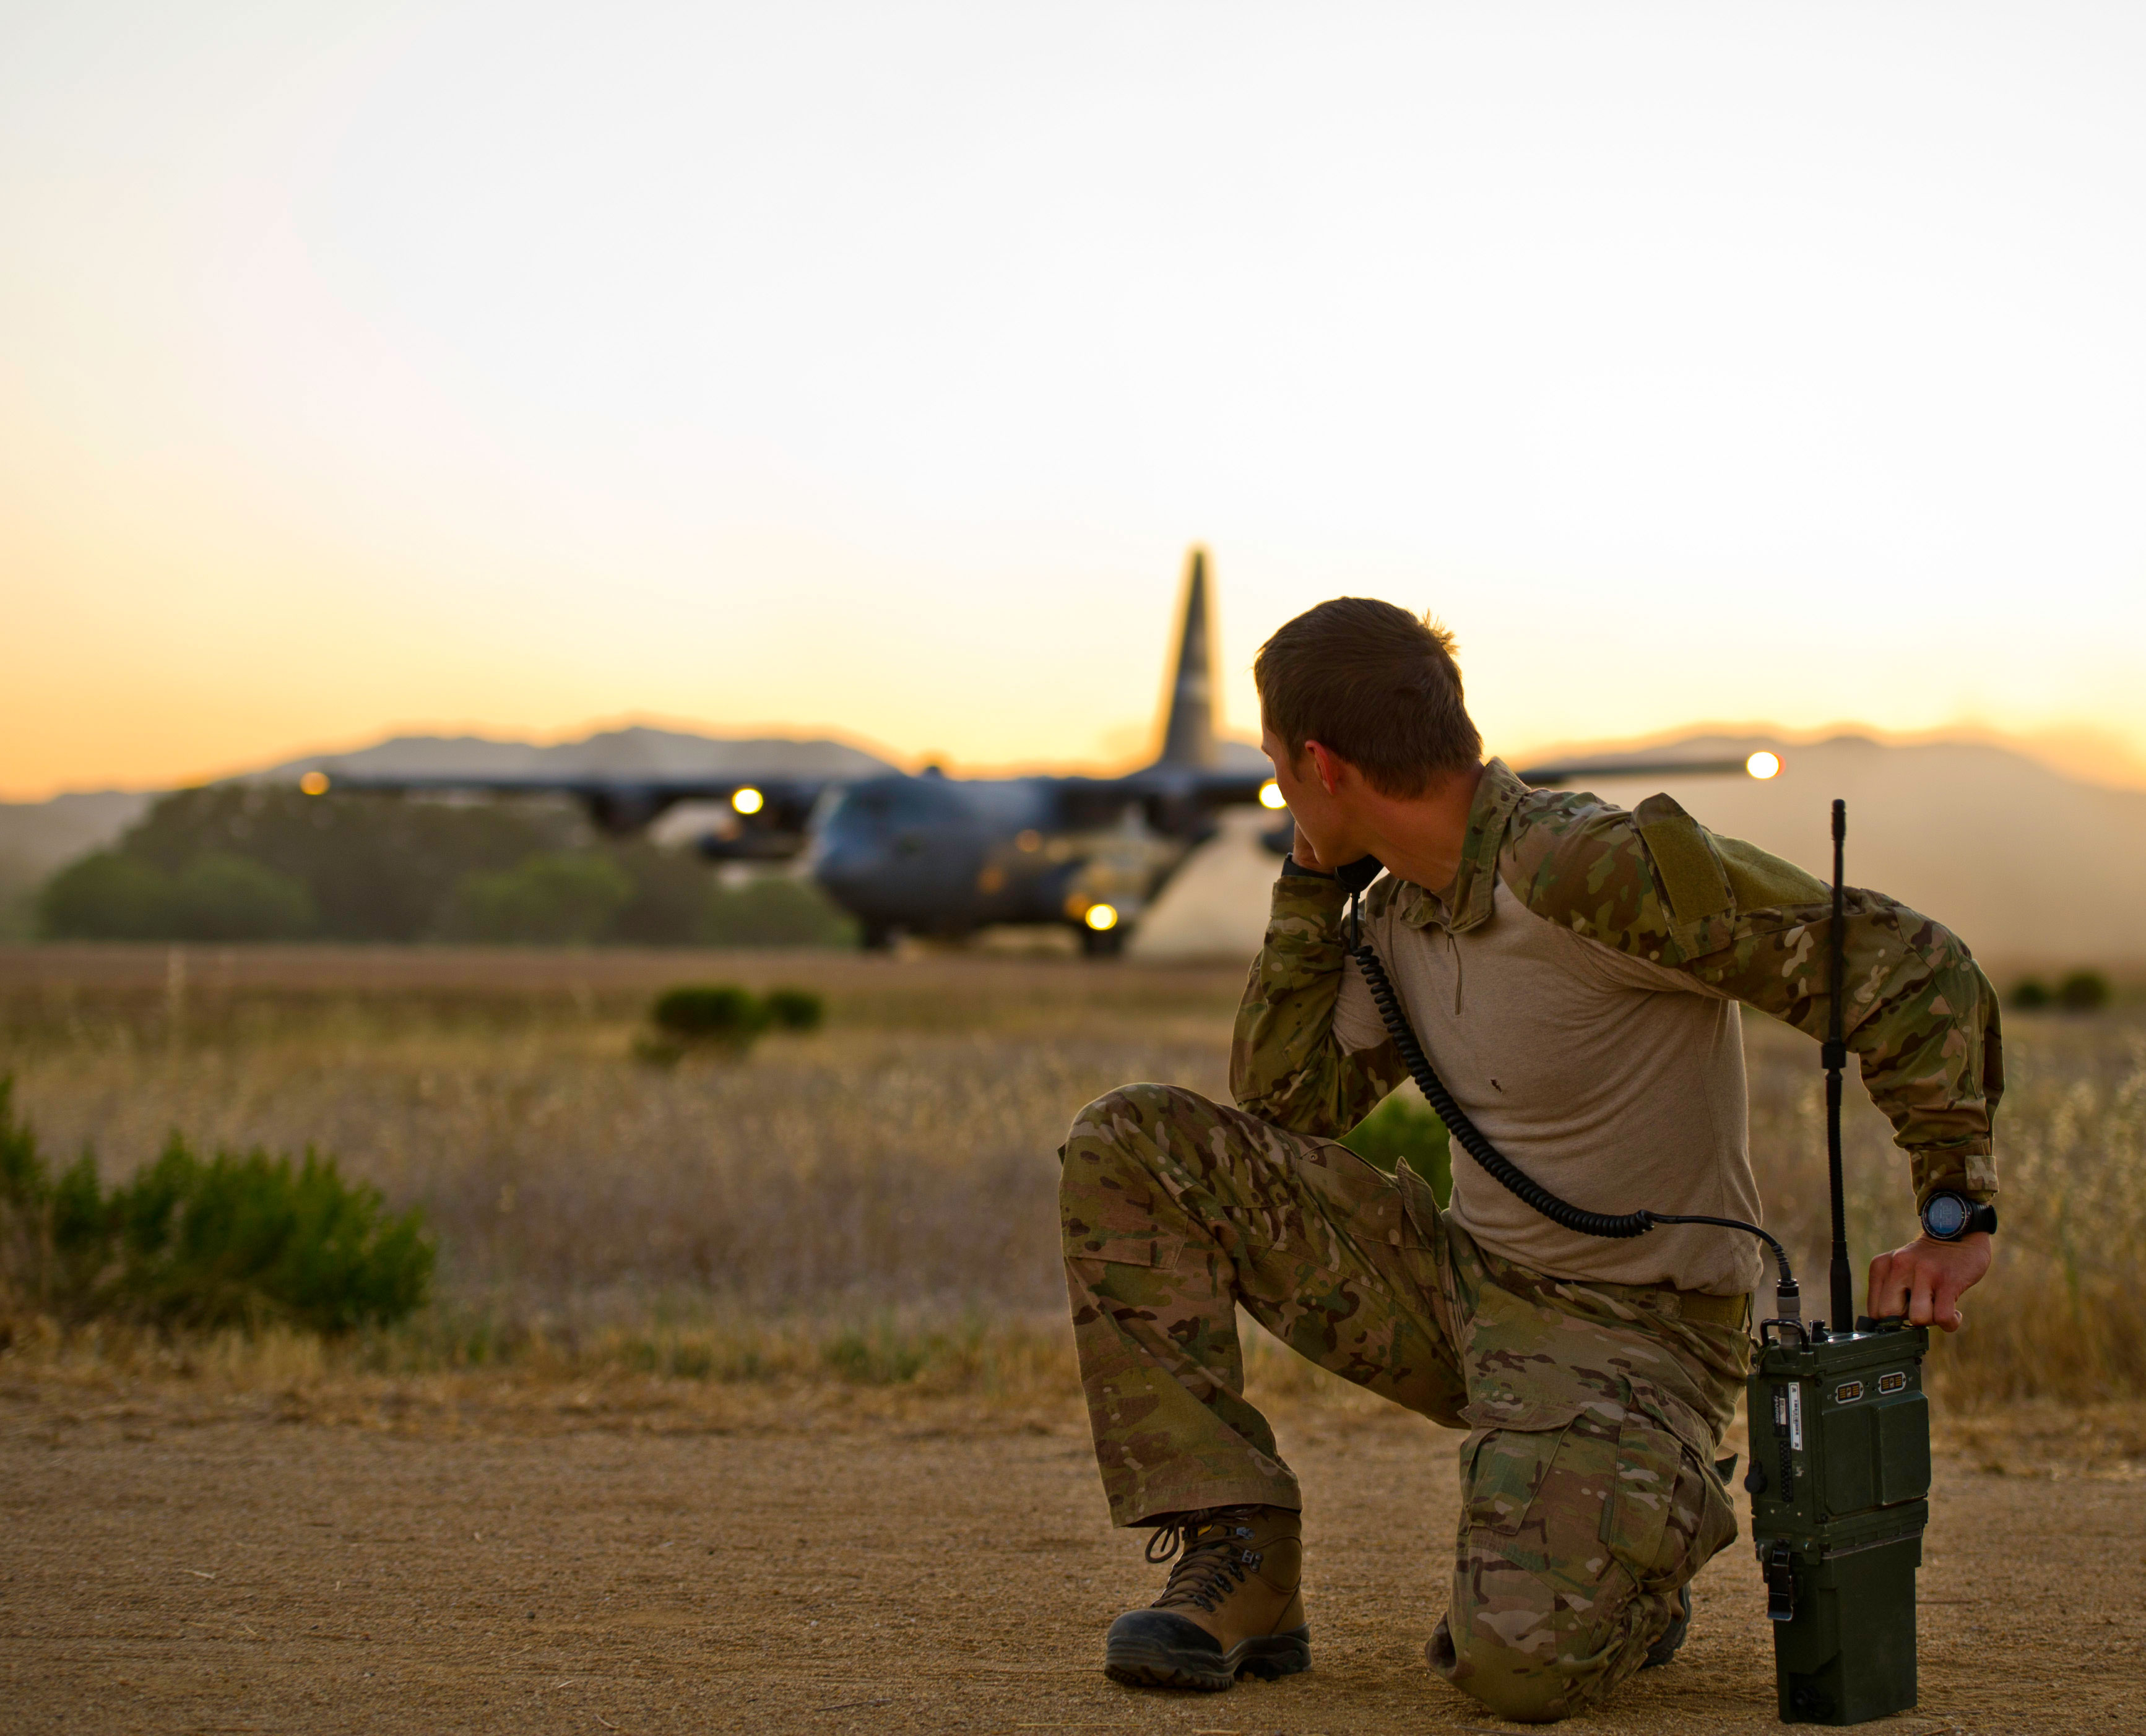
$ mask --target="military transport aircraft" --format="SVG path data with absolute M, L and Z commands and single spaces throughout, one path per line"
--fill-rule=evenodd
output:
M 899 933 L 956 938 L 999 924 L 1067 924 L 1090 955 L 1114 954 L 1187 856 L 1216 833 L 1218 810 L 1237 806 L 1284 806 L 1269 771 L 1244 745 L 1219 741 L 1214 731 L 1212 645 L 1205 551 L 1195 546 L 1187 561 L 1175 678 L 1165 702 L 1159 756 L 1147 767 L 1116 777 L 1041 776 L 997 779 L 951 778 L 935 768 L 853 781 L 680 777 L 390 776 L 314 771 L 303 783 L 307 791 L 566 795 L 580 801 L 597 827 L 615 836 L 636 832 L 681 801 L 720 801 L 730 809 L 724 825 L 698 842 L 711 861 L 770 863 L 798 859 L 831 899 L 856 918 L 866 948 L 886 948 Z M 1530 768 L 1518 774 L 1532 785 L 1556 786 L 1584 776 L 1743 771 L 1769 777 L 1779 766 L 1769 755 L 1749 761 L 1617 761 Z M 1293 831 L 1285 813 L 1265 838 L 1278 856 L 1287 851 Z

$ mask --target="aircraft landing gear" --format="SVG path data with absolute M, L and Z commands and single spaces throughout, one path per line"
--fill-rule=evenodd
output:
M 1088 958 L 1098 959 L 1119 957 L 1122 955 L 1128 932 L 1127 925 L 1120 924 L 1106 930 L 1099 931 L 1083 925 L 1078 931 L 1082 956 Z

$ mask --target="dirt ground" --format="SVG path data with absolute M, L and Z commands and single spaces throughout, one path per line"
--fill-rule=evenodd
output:
M 1506 1728 L 1427 1673 L 1420 1647 L 1440 1609 L 1456 1494 L 1451 1440 L 1401 1414 L 1301 1412 L 1281 1424 L 1284 1447 L 1305 1476 L 1313 1672 L 1200 1697 L 1129 1692 L 1097 1671 L 1102 1629 L 1157 1584 L 1134 1537 L 1106 1526 L 1085 1437 L 1070 1408 L 1015 1410 L 956 1400 L 809 1408 L 717 1393 L 692 1408 L 609 1415 L 583 1395 L 494 1419 L 371 1404 L 337 1414 L 259 1394 L 217 1399 L 19 1382 L 0 1392 L 0 1684 L 8 1731 L 942 1731 L 1365 1733 Z M 2146 1477 L 2129 1444 L 2097 1458 L 2089 1423 L 2044 1414 L 2036 1429 L 1993 1424 L 1946 1429 L 1922 1583 L 1921 1709 L 1884 1727 L 1919 1732 L 2109 1732 L 2146 1729 Z M 1739 1546 L 1701 1577 L 1693 1639 L 1674 1666 L 1640 1677 L 1586 1728 L 1607 1731 L 1744 1732 L 1773 1725 L 1770 1649 L 1754 1566 Z

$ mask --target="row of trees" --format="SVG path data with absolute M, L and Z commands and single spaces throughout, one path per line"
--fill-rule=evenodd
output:
M 410 801 L 361 796 L 308 796 L 287 786 L 227 785 L 179 792 L 163 799 L 115 846 L 72 862 L 46 883 L 37 897 L 37 927 L 47 938 L 218 941 L 318 939 L 362 942 L 468 941 L 738 945 L 839 944 L 851 937 L 849 920 L 810 885 L 778 875 L 727 887 L 696 856 L 638 841 L 623 843 L 596 836 L 579 813 L 564 803 Z
M 2034 976 L 2024 979 L 2016 985 L 2010 997 L 2013 1006 L 2023 1010 L 2043 1010 L 2053 1008 L 2069 1012 L 2092 1012 L 2109 1004 L 2113 991 L 2109 979 L 2099 971 L 2083 968 L 2065 975 L 2052 987 Z

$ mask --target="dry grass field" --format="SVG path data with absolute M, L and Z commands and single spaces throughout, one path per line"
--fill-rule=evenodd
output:
M 717 1378 L 796 1369 L 829 1353 L 837 1373 L 986 1380 L 1001 1349 L 1025 1366 L 1051 1332 L 1063 1296 L 1055 1250 L 1056 1147 L 1076 1107 L 1118 1083 L 1144 1078 L 1224 1094 L 1223 1050 L 1242 972 L 1233 967 L 1157 969 L 947 953 L 901 960 L 846 955 L 413 950 L 42 948 L 0 953 L 0 1061 L 47 1150 L 65 1159 L 87 1142 L 109 1175 L 131 1170 L 175 1127 L 201 1145 L 327 1150 L 397 1205 L 421 1204 L 442 1244 L 438 1304 L 418 1326 L 361 1348 L 375 1362 L 420 1369 L 535 1358 L 550 1364 L 612 1358 Z M 2146 1022 L 2118 1015 L 2012 1016 L 2000 1134 L 2005 1228 L 1997 1270 L 1972 1299 L 1972 1329 L 1939 1350 L 1938 1380 L 1954 1401 L 2119 1399 L 2146 1393 Z M 1825 1192 L 1815 1046 L 1756 1015 L 1748 1020 L 1754 1150 L 1770 1224 L 1785 1235 L 1812 1296 L 1823 1296 Z M 814 1035 L 768 1037 L 744 1060 L 694 1057 L 668 1070 L 635 1061 L 632 1040 L 650 996 L 673 982 L 798 983 L 826 996 L 830 1022 Z M 1853 1243 L 1860 1258 L 1913 1235 L 1912 1201 L 1884 1121 L 1852 1083 L 1847 1131 Z
M 0 1065 L 49 1154 L 92 1145 L 108 1175 L 131 1170 L 176 1126 L 202 1146 L 319 1147 L 429 1219 L 442 1248 L 435 1304 L 409 1325 L 334 1344 L 289 1334 L 168 1343 L 112 1329 L 69 1333 L 17 1312 L 0 1356 L 0 1439 L 10 1544 L 0 1608 L 6 1692 L 23 1729 L 1084 1729 L 1331 1731 L 1490 1726 L 1420 1668 L 1451 1520 L 1450 1444 L 1278 1352 L 1255 1349 L 1252 1373 L 1323 1506 L 1313 1519 L 1319 1669 L 1303 1681 L 1190 1705 L 1114 1691 L 1091 1674 L 1099 1625 L 1152 1577 L 1102 1521 L 1074 1395 L 1054 1237 L 1055 1148 L 1080 1104 L 1131 1078 L 1223 1090 L 1222 1050 L 1242 972 L 988 956 L 39 948 L 0 954 Z M 1925 1707 L 1915 1731 L 2146 1727 L 2136 1665 L 2146 1624 L 2146 1027 L 2112 1015 L 2010 1020 L 2000 1264 L 1934 1359 L 1942 1476 L 1925 1591 Z M 1770 1723 L 1764 1636 L 1747 1558 L 1733 1549 L 1709 1568 L 1699 1634 L 1679 1669 L 1650 1676 L 1600 1729 L 1747 1729 Z M 1752 1020 L 1753 1139 L 1769 1216 L 1822 1292 L 1824 1186 L 1814 1045 Z M 827 997 L 823 1030 L 665 1069 L 632 1058 L 637 1021 L 656 990 L 691 980 L 805 985 Z M 1910 1233 L 1912 1206 L 1884 1124 L 1852 1086 L 1849 1154 L 1858 1257 Z

